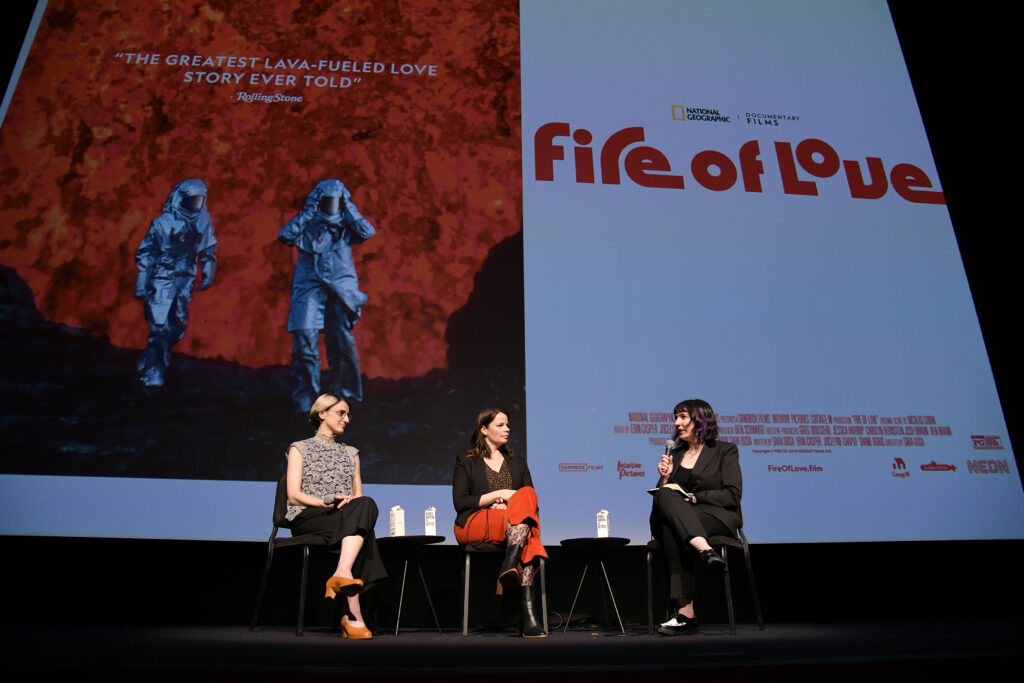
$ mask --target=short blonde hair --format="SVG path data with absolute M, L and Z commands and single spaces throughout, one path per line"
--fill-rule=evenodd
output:
M 315 428 L 319 428 L 322 421 L 318 414 L 328 410 L 341 402 L 345 402 L 347 407 L 349 405 L 347 401 L 330 394 L 321 394 L 313 403 L 309 412 L 309 422 Z

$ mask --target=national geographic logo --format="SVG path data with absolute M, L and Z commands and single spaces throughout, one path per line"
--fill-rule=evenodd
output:
M 697 121 L 719 123 L 730 123 L 732 116 L 723 116 L 718 108 L 694 107 L 689 107 L 682 105 L 672 105 L 672 116 L 673 120 L 682 121 Z

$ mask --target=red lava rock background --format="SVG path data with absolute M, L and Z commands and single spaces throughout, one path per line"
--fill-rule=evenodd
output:
M 276 2 L 108 0 L 50 0 L 0 134 L 0 260 L 27 282 L 44 317 L 107 339 L 116 347 L 143 348 L 147 331 L 140 303 L 133 299 L 134 251 L 175 183 L 198 176 L 210 186 L 209 206 L 220 242 L 218 275 L 212 288 L 193 297 L 188 333 L 175 350 L 201 358 L 220 358 L 251 367 L 288 363 L 291 339 L 285 330 L 294 252 L 275 241 L 280 227 L 300 209 L 307 194 L 321 178 L 338 177 L 348 186 L 359 209 L 377 228 L 377 236 L 354 249 L 361 286 L 371 297 L 355 330 L 364 373 L 368 378 L 408 378 L 446 367 L 445 329 L 451 314 L 468 301 L 476 274 L 491 247 L 521 229 L 520 95 L 518 5 L 514 0 L 469 2 L 280 0 Z M 171 55 L 256 57 L 242 68 L 167 65 Z M 315 70 L 320 60 L 384 63 L 384 74 Z M 186 72 L 246 73 L 240 84 L 186 82 Z M 305 86 L 303 75 L 362 78 L 347 88 Z M 293 87 L 246 84 L 252 73 L 296 75 Z M 299 96 L 302 102 L 242 102 L 236 92 Z M 435 65 L 437 76 L 389 74 L 392 65 Z M 159 64 L 128 63 L 128 53 L 160 53 Z M 312 68 L 266 68 L 288 60 L 307 60 Z

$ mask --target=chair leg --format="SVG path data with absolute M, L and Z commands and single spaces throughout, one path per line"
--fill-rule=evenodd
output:
M 257 597 L 249 628 L 252 632 L 256 627 L 258 618 L 261 608 L 269 576 L 269 572 L 272 564 L 273 552 L 273 547 L 272 543 L 268 543 L 268 548 L 266 562 L 261 579 Z
M 646 555 L 647 599 L 648 629 L 649 635 L 653 635 L 654 631 L 653 604 L 653 596 L 652 577 L 653 579 L 652 564 L 653 560 L 651 550 L 648 549 Z
M 296 633 L 297 636 L 303 636 L 304 617 L 304 613 L 306 598 L 306 592 L 308 571 L 309 551 L 309 547 L 304 545 L 302 548 L 303 552 L 299 602 L 298 609 L 298 619 Z
M 741 527 L 738 531 L 742 541 L 743 548 L 749 583 L 754 606 L 755 614 L 760 630 L 765 630 L 765 624 L 761 610 L 760 602 L 752 567 L 750 556 L 749 545 Z
M 469 598 L 471 569 L 471 555 L 467 552 L 465 555 L 464 580 L 464 594 L 463 607 L 462 630 L 462 636 L 468 635 Z
M 541 598 L 541 605 L 543 617 L 543 629 L 546 636 L 549 632 L 548 611 L 547 606 L 546 583 L 546 560 L 542 556 L 539 560 L 540 566 Z
M 431 599 L 429 590 L 422 571 L 421 565 L 416 561 L 416 565 L 427 600 L 439 634 L 443 634 L 438 618 Z
M 730 635 L 736 635 L 736 629 L 733 603 L 731 585 L 731 579 L 728 567 L 728 549 L 725 545 L 720 548 L 722 557 L 725 562 L 725 570 L 723 574 L 723 579 L 726 597 L 728 615 L 730 626 Z

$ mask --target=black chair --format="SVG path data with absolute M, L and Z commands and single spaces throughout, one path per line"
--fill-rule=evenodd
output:
M 765 630 L 765 625 L 761 610 L 760 603 L 752 568 L 748 543 L 741 526 L 737 531 L 737 537 L 722 535 L 711 536 L 708 540 L 709 544 L 719 552 L 726 564 L 723 580 L 730 626 L 730 634 L 735 635 L 736 629 L 729 568 L 728 547 L 737 548 L 743 550 L 756 619 L 760 630 Z M 646 563 L 647 575 L 648 629 L 649 634 L 654 634 L 653 587 L 653 553 L 662 550 L 659 541 L 653 540 L 647 543 Z
M 473 555 L 501 553 L 503 556 L 506 547 L 487 543 L 469 543 L 462 546 L 465 552 L 463 613 L 462 624 L 462 636 L 468 635 L 469 611 L 470 581 Z M 539 560 L 540 596 L 544 634 L 548 634 L 549 630 L 548 625 L 547 597 L 546 592 L 546 559 L 542 557 Z
M 299 590 L 298 615 L 296 635 L 303 636 L 304 617 L 309 558 L 311 550 L 321 550 L 326 552 L 327 542 L 324 538 L 311 534 L 277 538 L 278 530 L 282 528 L 289 528 L 290 524 L 285 518 L 287 507 L 286 477 L 284 475 L 277 484 L 273 514 L 273 527 L 268 543 L 266 562 L 261 579 L 256 602 L 249 628 L 250 631 L 255 630 L 267 584 L 275 550 L 279 548 L 302 548 L 302 569 Z

